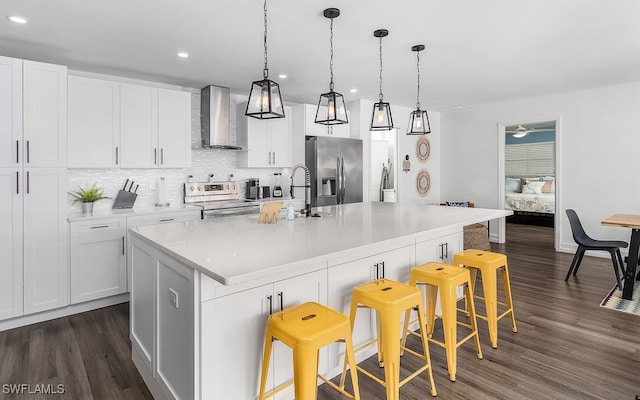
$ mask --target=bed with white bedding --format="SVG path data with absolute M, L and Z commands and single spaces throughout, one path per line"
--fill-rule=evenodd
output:
M 516 211 L 536 212 L 541 213 L 555 214 L 555 193 L 543 193 L 539 194 L 535 193 L 528 193 L 506 192 L 505 195 L 505 209 Z
M 519 223 L 543 226 L 553 226 L 555 214 L 555 178 L 552 176 L 543 176 L 539 177 L 507 177 L 505 184 L 505 209 L 514 210 L 514 215 L 507 218 L 507 222 Z

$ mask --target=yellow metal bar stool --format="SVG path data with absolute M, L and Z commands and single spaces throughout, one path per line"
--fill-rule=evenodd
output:
M 456 377 L 457 353 L 457 348 L 469 339 L 474 338 L 475 342 L 477 357 L 482 360 L 482 356 L 473 301 L 468 301 L 469 325 L 457 320 L 457 311 L 465 311 L 457 309 L 457 286 L 464 286 L 466 299 L 472 299 L 471 282 L 470 274 L 467 269 L 456 267 L 446 264 L 432 262 L 412 268 L 410 276 L 410 286 L 426 285 L 426 295 L 427 311 L 426 318 L 429 341 L 445 348 L 450 381 L 455 381 Z M 432 338 L 434 330 L 436 304 L 438 292 L 440 291 L 441 317 L 443 324 L 444 342 L 439 341 Z M 461 340 L 457 340 L 457 325 L 468 328 L 471 332 Z M 406 334 L 416 334 L 408 329 L 409 316 L 405 316 L 403 341 L 406 340 Z M 420 322 L 421 332 L 425 325 Z
M 351 331 L 351 327 L 347 316 L 317 303 L 309 302 L 270 315 L 267 321 L 267 325 L 259 396 L 260 400 L 274 395 L 294 383 L 295 400 L 311 400 L 316 399 L 317 391 L 317 377 L 350 399 L 360 399 Z M 345 360 L 350 366 L 354 395 L 344 391 L 344 386 L 340 387 L 318 374 L 318 353 L 321 348 L 335 342 L 342 342 L 346 344 Z M 293 353 L 294 380 L 279 386 L 265 394 L 266 384 L 273 340 L 278 340 L 292 349 Z
M 459 266 L 464 265 L 471 273 L 472 292 L 474 292 L 477 272 L 481 272 L 483 291 L 483 297 L 476 295 L 473 297 L 485 300 L 486 316 L 482 315 L 478 315 L 478 317 L 488 322 L 489 333 L 492 347 L 497 349 L 498 333 L 497 323 L 500 319 L 510 314 L 512 330 L 515 334 L 517 330 L 514 314 L 507 260 L 506 255 L 492 252 L 473 249 L 468 249 L 454 255 L 453 266 Z M 506 300 L 503 302 L 498 300 L 497 279 L 497 271 L 501 272 L 503 284 L 503 289 Z M 498 305 L 507 308 L 504 312 L 498 315 Z
M 404 340 L 401 340 L 401 332 L 402 312 L 407 316 L 414 307 L 418 307 L 420 323 L 424 326 L 421 292 L 416 288 L 387 279 L 379 279 L 353 288 L 350 312 L 351 327 L 354 327 L 357 310 L 360 307 L 373 309 L 377 312 L 379 329 L 377 339 L 373 340 L 357 349 L 359 351 L 378 342 L 378 358 L 381 366 L 384 366 L 385 379 L 382 380 L 360 366 L 356 366 L 358 370 L 386 388 L 387 400 L 399 400 L 399 388 L 427 369 L 430 386 L 430 395 L 435 396 L 437 395 L 432 373 L 431 362 L 426 334 L 421 335 L 423 350 L 422 354 L 404 347 Z M 400 382 L 400 361 L 401 349 L 423 360 L 424 365 Z M 346 373 L 346 361 L 341 380 L 341 386 L 343 386 Z

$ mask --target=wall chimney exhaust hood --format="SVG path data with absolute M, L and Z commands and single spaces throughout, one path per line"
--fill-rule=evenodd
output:
M 230 143 L 230 132 L 229 128 L 230 110 L 230 89 L 216 86 L 207 86 L 201 90 L 201 130 L 202 148 L 214 149 L 237 150 L 242 150 L 242 148 L 236 145 Z

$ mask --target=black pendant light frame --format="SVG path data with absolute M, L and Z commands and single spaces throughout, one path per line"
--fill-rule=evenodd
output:
M 425 45 L 415 45 L 411 47 L 412 51 L 416 52 L 417 60 L 417 97 L 416 110 L 410 113 L 409 124 L 407 131 L 407 135 L 422 135 L 431 133 L 427 110 L 420 110 L 420 102 L 419 98 L 420 94 L 420 64 L 419 53 L 425 49 Z
M 331 20 L 330 27 L 330 80 L 329 91 L 320 95 L 315 119 L 315 123 L 325 125 L 336 125 L 349 123 L 343 95 L 334 91 L 333 66 L 333 20 L 340 15 L 340 10 L 336 8 L 328 8 L 323 11 L 323 16 Z M 326 114 L 320 112 L 322 108 L 326 108 Z
M 267 0 L 264 0 L 264 59 L 263 80 L 253 81 L 251 86 L 249 98 L 244 115 L 258 119 L 266 119 L 285 118 L 284 107 L 282 101 L 279 84 L 268 78 L 267 41 Z
M 382 47 L 382 38 L 388 36 L 389 32 L 385 29 L 379 29 L 373 32 L 374 37 L 379 38 L 379 58 L 380 62 L 379 73 L 379 102 L 375 103 L 373 107 L 370 129 L 372 131 L 377 131 L 392 130 L 394 127 L 389 103 L 383 101 L 382 80 L 383 80 Z

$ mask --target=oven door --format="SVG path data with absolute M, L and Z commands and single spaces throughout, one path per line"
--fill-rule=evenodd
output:
M 202 215 L 203 219 L 211 219 L 234 216 L 255 214 L 259 213 L 260 208 L 258 204 L 254 206 L 235 207 L 215 209 L 203 210 Z

